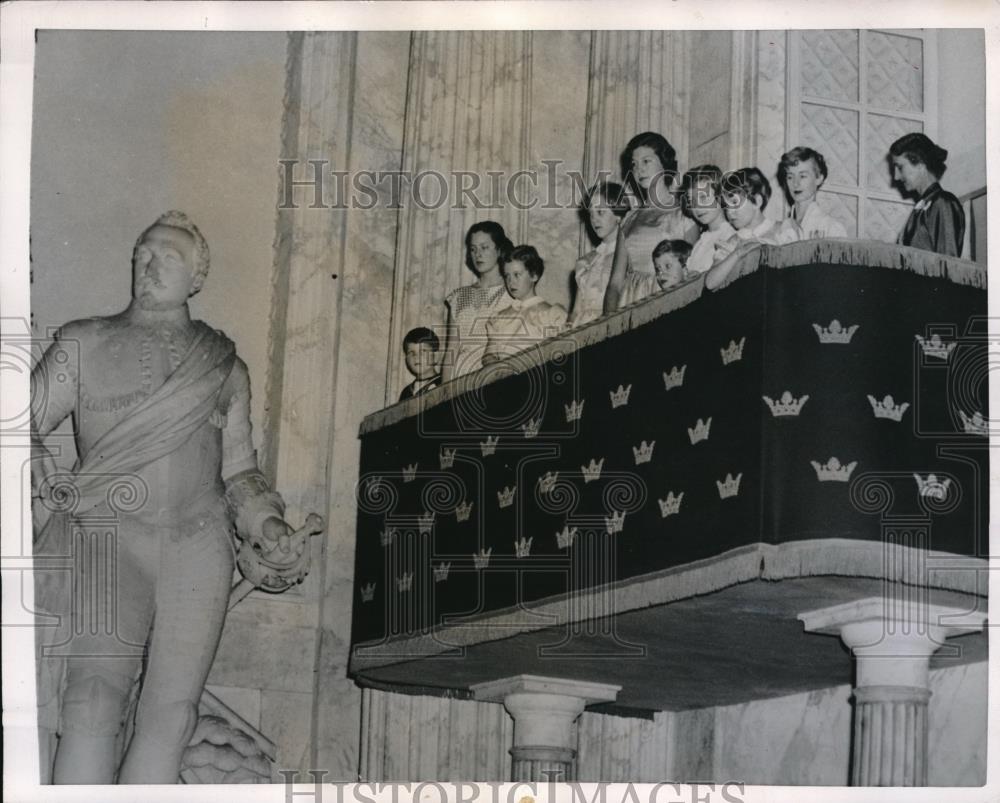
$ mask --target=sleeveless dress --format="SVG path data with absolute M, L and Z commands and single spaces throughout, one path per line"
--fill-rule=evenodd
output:
M 651 208 L 639 208 L 631 210 L 623 221 L 621 227 L 629 257 L 629 265 L 619 303 L 619 308 L 641 300 L 656 290 L 655 271 L 652 258 L 652 252 L 661 240 L 683 239 L 692 224 L 679 208 L 667 211 Z
M 451 377 L 455 378 L 479 369 L 482 365 L 482 359 L 487 341 L 486 321 L 496 312 L 511 300 L 503 283 L 493 287 L 481 288 L 475 285 L 469 285 L 458 288 L 446 296 L 445 303 L 450 312 L 452 325 L 458 328 L 459 347 L 454 356 L 455 364 Z
M 614 238 L 609 242 L 602 242 L 594 249 L 588 252 L 578 259 L 574 267 L 577 290 L 568 325 L 574 327 L 593 321 L 603 315 L 603 302 L 612 269 L 615 243 Z

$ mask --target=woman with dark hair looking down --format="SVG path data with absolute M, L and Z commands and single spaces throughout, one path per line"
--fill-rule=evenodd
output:
M 622 165 L 626 182 L 635 194 L 640 204 L 631 210 L 620 225 L 610 280 L 604 300 L 603 311 L 607 314 L 644 297 L 641 288 L 649 285 L 648 278 L 655 274 L 651 252 L 661 240 L 683 239 L 693 244 L 698 238 L 698 227 L 684 215 L 676 185 L 678 168 L 675 150 L 661 134 L 645 132 L 632 137 L 623 154 Z
M 940 187 L 939 181 L 946 169 L 947 150 L 939 147 L 923 133 L 909 133 L 896 140 L 890 147 L 893 181 L 902 187 L 905 194 L 917 197 L 917 201 L 896 243 L 955 257 L 961 256 L 965 229 L 965 213 L 956 196 Z

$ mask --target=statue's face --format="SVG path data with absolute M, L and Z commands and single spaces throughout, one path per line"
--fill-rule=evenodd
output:
M 195 257 L 195 239 L 186 231 L 168 226 L 154 226 L 144 236 L 136 248 L 133 259 L 133 297 L 143 309 L 170 309 L 182 306 L 190 295 L 194 279 Z

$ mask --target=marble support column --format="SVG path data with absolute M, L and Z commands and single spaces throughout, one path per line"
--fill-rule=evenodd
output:
M 948 637 L 981 630 L 986 614 L 929 603 L 901 605 L 889 597 L 873 597 L 800 614 L 799 618 L 808 632 L 839 636 L 850 649 L 856 660 L 855 702 L 851 778 L 852 786 L 922 786 L 927 784 L 929 672 L 930 657 L 943 646 Z
M 525 675 L 517 675 L 473 686 L 472 691 L 477 700 L 503 703 L 514 722 L 511 775 L 511 781 L 570 781 L 576 778 L 575 764 L 576 752 L 573 725 L 587 705 L 602 702 L 614 702 L 621 687 L 598 683 Z
M 307 184 L 292 188 L 292 204 L 285 203 L 290 188 L 280 185 L 270 345 L 266 465 L 289 503 L 289 518 L 296 523 L 306 511 L 316 510 L 328 519 L 327 534 L 312 542 L 312 570 L 299 596 L 317 611 L 317 625 L 312 632 L 311 693 L 302 718 L 309 722 L 310 739 L 287 768 L 325 770 L 327 781 L 355 781 L 358 772 L 361 692 L 346 676 L 350 638 L 359 454 L 358 427 L 363 415 L 381 406 L 385 397 L 384 361 L 389 352 L 389 331 L 398 210 L 391 208 L 389 184 L 375 182 L 380 202 L 368 209 L 344 201 L 332 171 L 356 175 L 361 171 L 399 173 L 402 156 L 408 32 L 291 33 L 281 158 L 293 161 L 295 182 L 315 180 L 310 161 L 319 161 L 325 173 L 320 207 L 314 206 L 315 188 Z M 280 744 L 282 734 L 267 733 Z
M 444 297 L 452 290 L 476 279 L 465 265 L 464 236 L 471 223 L 491 218 L 502 224 L 514 243 L 524 243 L 528 236 L 527 209 L 516 208 L 531 202 L 531 182 L 513 177 L 531 164 L 532 32 L 520 31 L 415 31 L 411 35 L 402 166 L 404 181 L 400 214 L 390 342 L 396 346 L 390 350 L 386 402 L 394 402 L 404 379 L 409 382 L 398 346 L 407 331 L 417 325 L 442 326 L 445 321 Z M 511 191 L 520 203 L 511 203 Z

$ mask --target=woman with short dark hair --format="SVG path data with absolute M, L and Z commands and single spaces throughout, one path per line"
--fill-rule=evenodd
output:
M 503 277 L 500 272 L 500 264 L 509 257 L 513 244 L 499 223 L 488 220 L 475 223 L 469 228 L 465 238 L 466 264 L 478 277 L 475 283 L 457 288 L 446 296 L 445 303 L 448 311 L 447 326 L 447 342 L 442 369 L 443 380 L 447 381 L 480 368 L 486 341 L 485 323 L 503 304 L 507 299 Z
M 901 186 L 905 194 L 917 197 L 917 201 L 897 239 L 899 244 L 957 257 L 961 256 L 965 229 L 965 215 L 961 204 L 955 195 L 941 188 L 939 181 L 946 169 L 947 150 L 940 147 L 923 133 L 909 133 L 896 140 L 890 147 L 893 181 Z

